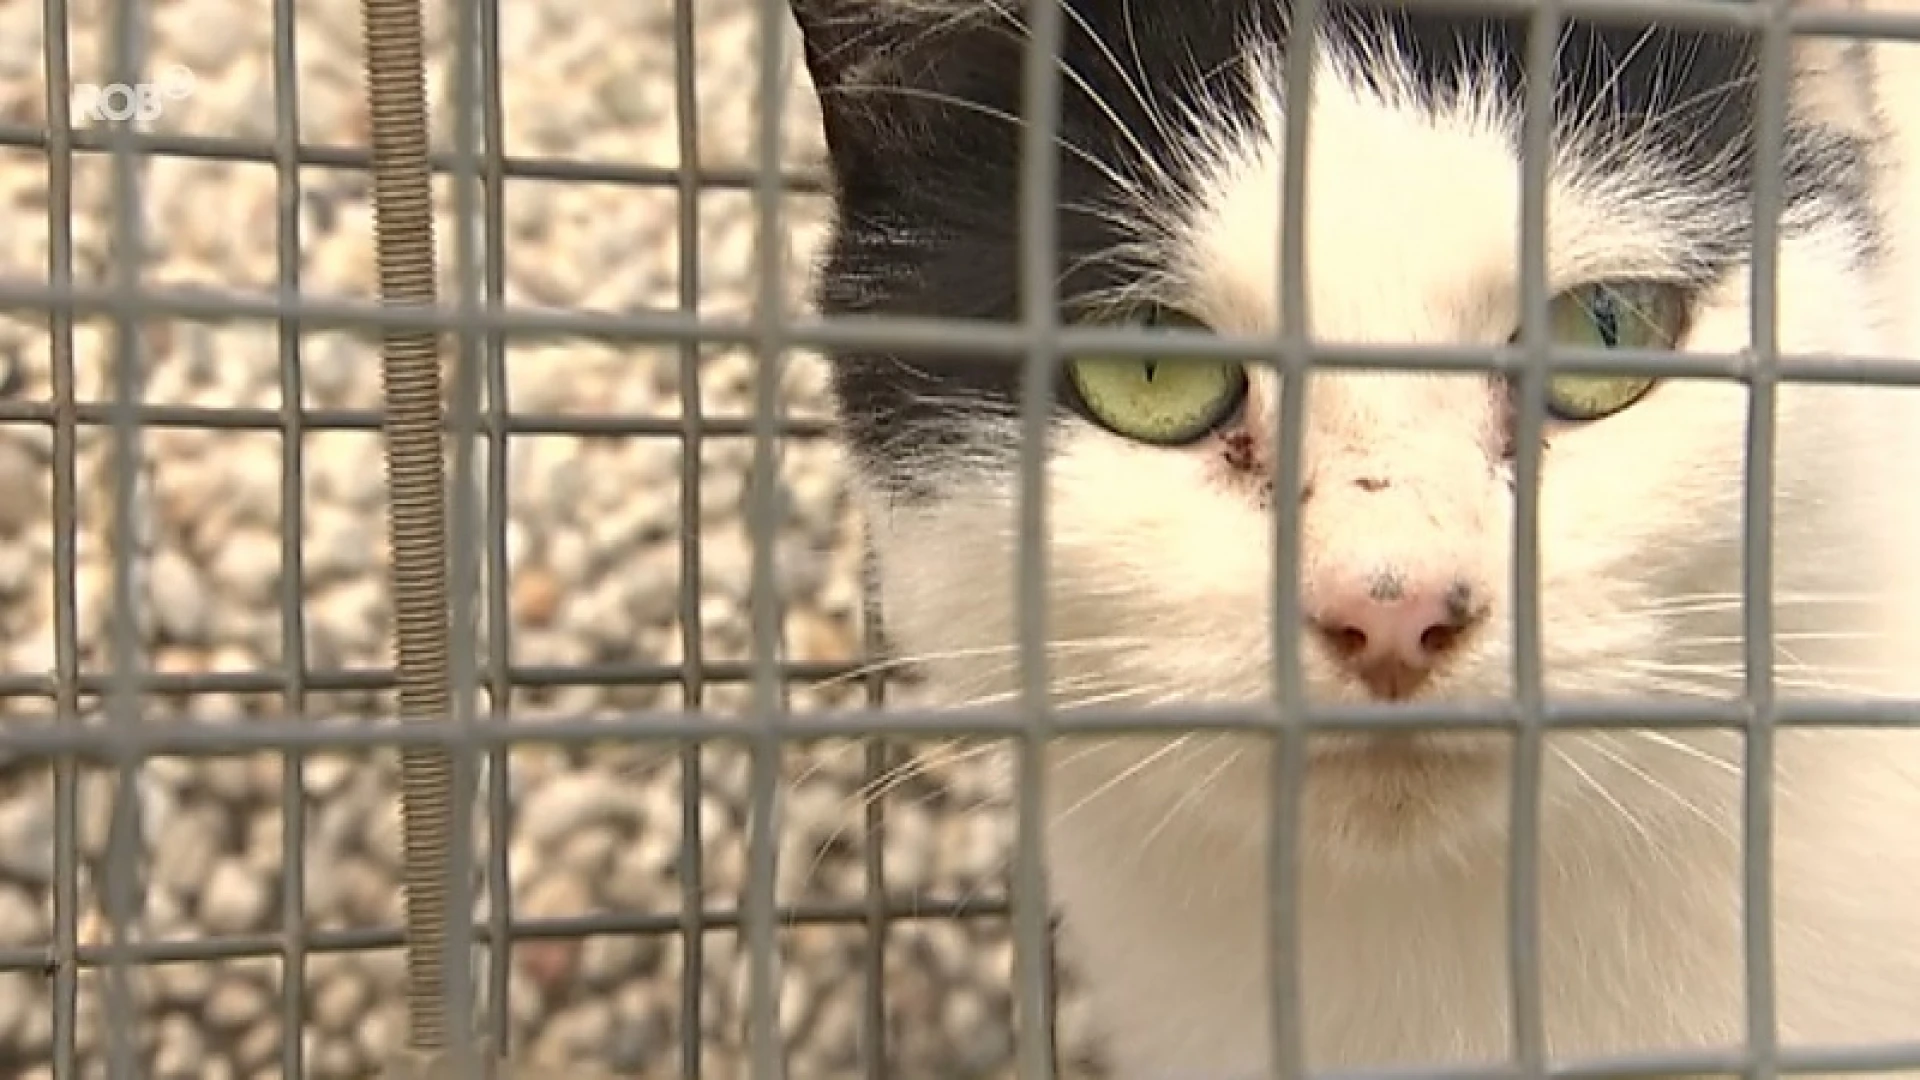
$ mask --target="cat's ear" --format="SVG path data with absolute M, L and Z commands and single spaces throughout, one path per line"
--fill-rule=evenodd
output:
M 862 41 L 888 25 L 887 4 L 870 0 L 790 0 L 790 7 L 799 30 L 806 68 L 817 90 L 830 90 L 841 85 L 861 67 L 860 59 L 872 45 L 871 41 Z
M 805 66 L 818 101 L 826 147 L 833 172 L 843 184 L 870 171 L 878 160 L 876 144 L 885 126 L 870 97 L 888 83 L 877 81 L 889 56 L 898 57 L 906 30 L 901 12 L 888 0 L 789 0 L 799 33 Z
M 889 164 L 908 154 L 940 128 L 935 118 L 954 97 L 949 83 L 958 71 L 979 67 L 982 15 L 1003 9 L 977 0 L 789 0 L 800 36 L 805 65 L 818 100 L 826 146 L 833 169 L 841 182 L 882 180 L 890 171 Z

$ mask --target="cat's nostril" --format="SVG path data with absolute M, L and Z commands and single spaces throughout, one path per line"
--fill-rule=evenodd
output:
M 1452 649 L 1457 642 L 1460 632 L 1460 627 L 1450 624 L 1437 624 L 1429 627 L 1421 633 L 1419 640 L 1421 648 L 1431 654 L 1442 654 Z
M 1364 630 L 1349 626 L 1320 626 L 1319 629 L 1331 648 L 1338 654 L 1344 656 L 1358 655 L 1365 651 L 1370 640 Z

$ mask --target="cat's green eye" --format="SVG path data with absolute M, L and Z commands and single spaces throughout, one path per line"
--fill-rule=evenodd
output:
M 1551 337 L 1554 344 L 1594 348 L 1653 350 L 1672 348 L 1683 331 L 1687 315 L 1685 296 L 1675 285 L 1657 282 L 1601 282 L 1561 292 L 1551 300 L 1549 315 Z M 1558 418 L 1569 421 L 1592 421 L 1616 413 L 1638 402 L 1657 382 L 1648 376 L 1567 374 L 1555 375 L 1548 384 L 1548 409 Z
M 1085 358 L 1069 361 L 1066 368 L 1075 390 L 1095 419 L 1122 436 L 1157 445 L 1175 446 L 1191 443 L 1210 433 L 1231 417 L 1244 398 L 1248 381 L 1243 365 L 1211 360 L 1159 360 L 1147 358 Z
M 1068 360 L 1064 367 L 1072 391 L 1095 421 L 1124 437 L 1156 445 L 1179 446 L 1196 442 L 1233 418 L 1245 400 L 1249 383 L 1243 364 L 1194 358 L 1112 357 L 1085 357 Z M 1205 331 L 1205 324 L 1175 310 L 1156 306 L 1133 321 L 1143 329 L 1168 328 Z

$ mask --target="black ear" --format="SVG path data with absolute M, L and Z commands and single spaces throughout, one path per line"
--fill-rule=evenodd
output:
M 819 102 L 826 147 L 839 184 L 884 184 L 893 167 L 951 127 L 954 98 L 978 96 L 968 85 L 983 69 L 983 48 L 999 66 L 1011 39 L 992 15 L 1005 9 L 981 0 L 789 0 L 801 37 L 805 64 Z
M 885 39 L 893 23 L 900 21 L 886 0 L 790 0 L 790 6 L 801 35 L 805 64 L 816 89 L 826 90 L 844 85 L 872 53 L 885 51 Z
M 799 30 L 805 66 L 819 103 L 828 160 L 837 183 L 844 189 L 850 179 L 870 173 L 876 132 L 872 105 L 861 100 L 876 58 L 888 52 L 889 39 L 896 35 L 886 0 L 789 0 Z

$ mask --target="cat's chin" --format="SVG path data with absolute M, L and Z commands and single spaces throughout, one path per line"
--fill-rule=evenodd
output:
M 1310 750 L 1303 801 L 1304 824 L 1315 848 L 1335 865 L 1375 869 L 1414 868 L 1458 860 L 1502 836 L 1506 822 L 1506 794 L 1510 784 L 1509 755 L 1503 739 L 1482 734 L 1437 734 L 1344 735 L 1316 741 Z

